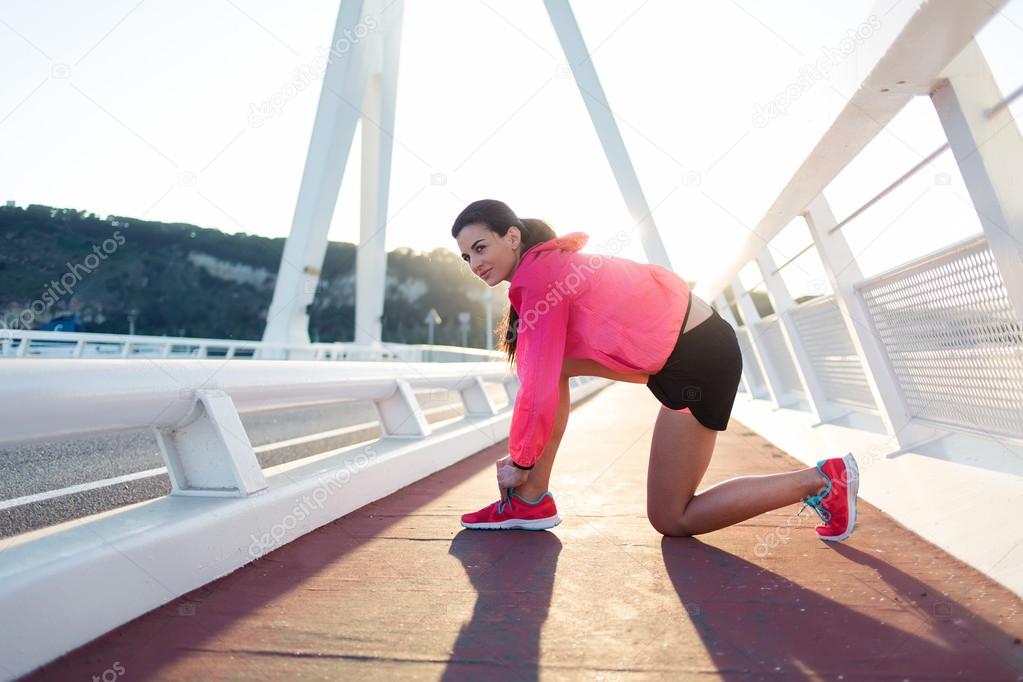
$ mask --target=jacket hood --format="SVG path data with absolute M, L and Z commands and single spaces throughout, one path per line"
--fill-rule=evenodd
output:
M 582 232 L 572 232 L 537 244 L 529 249 L 522 258 L 516 271 L 511 280 L 511 284 L 513 287 L 522 283 L 524 278 L 530 277 L 524 272 L 531 271 L 532 267 L 525 267 L 536 261 L 537 254 L 559 250 L 565 252 L 578 252 L 587 242 L 590 236 Z
M 570 252 L 578 252 L 588 241 L 589 235 L 583 232 L 572 232 L 537 244 L 531 248 L 526 252 L 526 256 L 536 253 L 558 249 Z

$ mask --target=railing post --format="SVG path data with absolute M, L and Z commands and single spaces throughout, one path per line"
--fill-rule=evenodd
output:
M 172 483 L 172 495 L 217 496 L 244 497 L 259 492 L 267 487 L 260 465 L 230 396 L 219 390 L 197 389 L 187 397 L 194 402 L 191 411 L 180 423 L 166 427 L 154 427 L 155 434 Z
M 714 303 L 719 315 L 723 319 L 733 327 L 737 334 L 742 333 L 735 317 L 723 294 L 719 294 L 715 300 Z M 750 397 L 755 397 L 754 394 L 752 384 L 748 379 L 748 373 L 746 368 L 744 367 L 741 377 L 741 384 Z
M 947 66 L 942 75 L 946 78 L 944 84 L 932 93 L 931 98 L 940 120 L 1003 280 L 1018 319 L 1023 319 L 1023 198 L 1019 184 L 1020 169 L 1023 164 L 1023 139 L 1008 106 L 998 106 L 1004 98 L 975 39 Z
M 844 411 L 836 409 L 834 404 L 829 401 L 823 387 L 818 379 L 810 358 L 803 344 L 791 313 L 795 303 L 777 268 L 769 247 L 765 246 L 756 259 L 773 306 L 777 314 L 783 337 L 794 361 L 795 369 L 804 388 L 812 413 L 820 423 L 839 416 Z
M 518 391 L 520 387 L 520 383 L 516 374 L 511 372 L 504 381 L 503 384 L 507 397 L 509 406 L 514 405 Z
M 498 411 L 491 400 L 486 390 L 485 385 L 480 377 L 473 377 L 465 387 L 460 389 L 460 393 L 465 410 L 465 416 L 474 417 L 490 417 L 496 415 Z
M 402 380 L 397 380 L 395 392 L 385 399 L 373 401 L 379 417 L 381 428 L 385 436 L 404 438 L 421 438 L 430 435 L 430 428 L 425 416 L 420 407 L 410 384 Z
M 748 332 L 752 351 L 759 365 L 764 378 L 770 401 L 778 408 L 786 406 L 788 402 L 782 403 L 786 393 L 782 390 L 783 384 L 767 351 L 766 347 L 756 324 L 761 318 L 750 296 L 737 275 L 731 284 L 735 299 L 745 323 Z
M 892 369 L 882 342 L 877 336 L 869 311 L 854 285 L 864 278 L 847 241 L 840 230 L 830 231 L 838 224 L 825 197 L 821 193 L 810 203 L 804 215 L 822 263 L 835 294 L 835 299 L 844 320 L 854 347 L 862 362 L 870 389 L 888 432 L 903 448 L 931 436 L 931 431 L 911 424 L 912 414 L 896 375 Z
M 617 119 L 607 97 L 571 6 L 569 0 L 546 0 L 545 6 L 582 99 L 625 203 L 635 225 L 632 231 L 637 233 L 648 261 L 671 269 L 671 262 L 626 145 L 619 129 Z

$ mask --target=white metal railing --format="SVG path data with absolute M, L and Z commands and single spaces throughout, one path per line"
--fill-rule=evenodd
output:
M 946 425 L 1023 438 L 1023 322 L 1017 317 L 986 239 L 979 235 L 869 279 L 857 286 L 913 416 Z
M 481 360 L 473 362 L 302 362 L 190 360 L 54 359 L 14 359 L 0 364 L 0 395 L 5 399 L 0 447 L 128 429 L 153 428 L 171 481 L 172 494 L 124 509 L 8 539 L 0 556 L 0 613 L 22 615 L 0 626 L 0 659 L 13 676 L 20 675 L 152 609 L 235 570 L 279 546 L 507 438 L 519 383 L 506 364 Z M 383 437 L 262 470 L 239 417 L 240 412 L 348 401 L 370 399 L 376 408 Z M 458 390 L 465 408 L 463 416 L 430 424 L 412 391 L 417 388 Z M 576 402 L 609 382 L 592 377 L 572 377 L 570 398 Z M 484 381 L 503 383 L 509 403 L 498 409 L 485 389 Z
M 736 329 L 737 337 L 743 360 L 743 374 L 750 389 L 750 393 L 754 398 L 765 399 L 769 397 L 764 376 L 752 351 L 749 328 L 745 325 Z
M 332 360 L 402 360 L 410 362 L 433 361 L 466 361 L 482 359 L 502 359 L 503 353 L 479 349 L 432 345 L 410 345 L 391 343 L 364 345 L 346 342 L 299 344 L 274 344 L 261 341 L 106 334 L 74 332 L 35 331 L 3 329 L 0 333 L 0 358 L 21 357 L 46 358 L 194 358 Z
M 716 298 L 727 279 L 747 324 L 743 339 L 744 376 L 753 396 L 790 408 L 793 395 L 808 401 L 795 407 L 808 410 L 822 422 L 839 415 L 831 403 L 880 416 L 886 433 L 902 448 L 930 438 L 936 428 L 968 430 L 981 435 L 1023 438 L 1023 236 L 1017 179 L 1011 171 L 1023 164 L 1023 140 L 1006 106 L 1023 88 L 1006 97 L 1001 94 L 972 35 L 1005 3 L 972 7 L 969 16 L 957 13 L 963 5 L 933 3 L 913 9 L 903 8 L 904 17 L 889 27 L 894 38 L 868 76 L 848 91 L 856 92 L 772 205 L 723 275 L 709 282 L 710 294 Z M 843 230 L 945 151 L 951 150 L 984 230 L 982 234 L 869 279 L 864 277 Z M 930 96 L 948 140 L 843 220 L 834 217 L 823 192 L 839 173 L 912 98 L 909 89 L 896 94 L 873 85 L 906 79 L 910 70 L 919 70 L 917 82 L 931 84 L 919 92 Z M 779 272 L 814 247 L 835 295 L 795 306 Z M 768 246 L 781 229 L 802 215 L 814 242 L 775 267 Z M 777 314 L 761 319 L 737 273 L 751 260 L 756 260 Z M 954 27 L 958 38 L 928 53 L 924 62 L 911 46 L 937 26 Z M 863 112 L 872 112 L 870 125 L 863 123 Z
M 829 398 L 835 402 L 869 410 L 877 410 L 862 363 L 850 337 L 834 296 L 821 296 L 793 307 L 791 312 L 813 370 Z
M 810 466 L 827 453 L 853 452 L 861 465 L 860 495 L 912 530 L 1023 596 L 1023 529 L 1003 522 L 1017 512 L 1023 463 L 1023 195 L 1019 191 L 1019 170 L 1023 165 L 1023 136 L 1007 105 L 1023 92 L 1018 86 L 1007 98 L 1001 91 L 974 36 L 1005 6 L 1005 0 L 977 3 L 937 0 L 924 3 L 886 3 L 877 7 L 883 26 L 859 52 L 867 57 L 845 73 L 844 92 L 853 93 L 740 246 L 731 262 L 716 275 L 703 279 L 695 292 L 725 309 L 728 288 L 746 323 L 737 329 L 749 393 L 735 402 L 736 419 Z M 874 276 L 866 276 L 847 231 L 863 224 L 863 216 L 888 201 L 894 190 L 949 151 L 984 233 Z M 838 220 L 827 198 L 836 179 L 910 102 L 928 97 L 948 141 L 920 158 L 867 202 Z M 780 272 L 814 249 L 834 295 L 796 306 Z M 775 266 L 770 243 L 789 225 L 803 220 L 813 242 Z M 776 315 L 762 320 L 739 273 L 754 261 Z M 802 387 L 806 403 L 790 403 L 796 386 Z M 922 233 L 932 227 L 924 221 L 911 228 Z M 896 219 L 911 220 L 907 207 Z
M 225 362 L 214 360 L 176 360 L 156 359 L 143 363 L 126 360 L 93 360 L 41 359 L 3 364 L 4 429 L 0 430 L 0 446 L 23 443 L 31 440 L 68 438 L 99 432 L 144 428 L 169 429 L 187 419 L 195 408 L 197 391 L 218 391 L 229 396 L 237 412 L 245 412 L 360 399 L 384 401 L 395 395 L 398 386 L 460 390 L 467 398 L 478 399 L 478 380 L 513 381 L 504 364 L 491 362 L 459 363 L 353 362 L 330 364 L 297 361 L 286 363 L 267 361 Z M 492 413 L 481 403 L 478 407 Z
M 785 341 L 777 313 L 754 322 L 751 328 L 751 334 L 758 336 L 766 355 L 766 360 L 772 367 L 778 380 L 777 390 L 778 396 L 783 404 L 805 401 L 807 397 L 791 355 Z
M 496 350 L 425 344 L 407 345 L 388 343 L 383 343 L 384 347 L 396 354 L 398 358 L 407 362 L 465 362 L 486 360 L 491 361 L 505 361 L 507 357 L 505 353 Z

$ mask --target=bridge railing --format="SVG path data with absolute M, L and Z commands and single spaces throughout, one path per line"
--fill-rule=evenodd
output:
M 806 411 L 823 423 L 852 409 L 882 417 L 886 433 L 902 448 L 933 434 L 934 427 L 1023 440 L 1023 222 L 1023 204 L 1018 191 L 1018 170 L 1023 167 L 1023 140 L 1009 107 L 1023 92 L 1023 87 L 1003 96 L 974 36 L 1005 3 L 999 2 L 961 14 L 962 5 L 946 3 L 893 8 L 879 37 L 881 58 L 862 81 L 846 83 L 854 94 L 744 244 L 737 259 L 709 291 L 717 309 L 740 329 L 746 395 Z M 982 232 L 867 278 L 845 234 L 896 190 L 948 151 L 954 156 Z M 824 191 L 916 95 L 929 96 L 947 141 L 842 220 L 836 219 Z M 796 303 L 782 273 L 806 253 L 814 255 L 834 293 Z M 811 243 L 781 264 L 775 263 L 773 241 L 785 227 L 804 224 Z M 955 25 L 957 35 L 921 62 L 913 41 L 940 26 Z M 752 287 L 739 278 L 742 269 L 754 269 L 762 279 Z M 875 85 L 890 81 L 908 85 L 897 92 Z M 935 184 L 950 184 L 948 173 L 935 176 Z M 774 311 L 764 313 L 765 299 Z
M 0 660 L 13 677 L 24 673 L 140 615 L 243 566 L 279 546 L 507 438 L 519 381 L 506 364 L 488 358 L 471 362 L 337 362 L 238 360 L 37 358 L 3 361 L 4 428 L 0 429 L 0 447 L 142 428 L 153 429 L 171 481 L 172 494 L 123 509 L 8 538 L 0 554 L 0 613 L 20 615 L 0 627 Z M 246 412 L 351 401 L 370 400 L 378 413 L 381 438 L 262 469 L 239 415 Z M 444 389 L 460 393 L 464 415 L 435 423 L 428 422 L 413 390 Z M 608 383 L 592 377 L 572 377 L 570 399 L 577 401 Z M 509 402 L 498 409 L 484 383 L 502 383 Z
M 407 399 L 415 388 L 459 390 L 468 414 L 495 414 L 481 388 L 482 381 L 501 381 L 510 392 L 509 399 L 513 402 L 515 377 L 503 363 L 488 362 L 462 363 L 352 362 L 341 363 L 198 360 L 154 360 L 146 361 L 41 359 L 29 362 L 13 362 L 4 365 L 4 392 L 13 398 L 4 408 L 5 428 L 0 431 L 0 446 L 22 444 L 34 440 L 78 437 L 92 433 L 145 428 L 180 431 L 193 420 L 209 418 L 198 413 L 200 394 L 224 393 L 233 410 L 241 413 L 354 400 L 372 400 L 379 409 L 382 424 L 390 435 L 425 435 L 422 417 Z
M 722 272 L 697 288 L 736 329 L 743 358 L 743 392 L 734 405 L 737 419 L 811 466 L 824 456 L 853 451 L 860 460 L 860 494 L 912 530 L 1023 595 L 1023 528 L 1004 526 L 1018 506 L 1023 463 L 1023 195 L 1018 191 L 1023 152 L 1016 101 L 1023 93 L 1018 59 L 1004 95 L 978 44 L 976 35 L 1007 3 L 1001 0 L 981 5 L 940 0 L 926 3 L 883 3 L 883 25 L 860 54 L 878 56 L 872 66 L 864 59 L 835 90 L 853 93 Z M 886 139 L 902 138 L 889 125 L 915 100 L 911 115 L 930 114 L 936 146 L 874 195 L 839 219 L 828 198 L 844 189 L 859 192 Z M 914 231 L 904 234 L 903 244 L 945 244 L 927 254 L 924 246 L 891 267 L 894 253 L 872 254 L 885 268 L 865 273 L 868 248 L 883 249 L 880 236 L 900 220 Z M 796 300 L 794 272 L 812 261 L 813 272 L 806 275 L 808 299 Z M 857 245 L 849 233 L 871 227 L 879 228 Z M 792 255 L 790 237 L 803 235 L 805 247 Z M 945 235 L 975 233 L 951 244 Z
M 859 283 L 855 288 L 866 304 L 874 329 L 913 418 L 925 420 L 946 428 L 959 428 L 1023 439 L 1023 321 L 1017 316 L 987 240 L 976 236 Z
M 862 363 L 843 320 L 840 308 L 833 294 L 809 300 L 794 307 L 791 314 L 811 367 L 828 398 L 838 403 L 865 410 L 876 411 L 876 407 Z
M 878 342 L 885 365 L 890 368 L 910 417 L 943 428 L 967 429 L 981 434 L 1023 438 L 1023 322 L 1016 315 L 985 236 L 975 236 L 855 284 L 853 288 L 867 311 L 870 335 Z M 812 374 L 828 400 L 872 413 L 877 411 L 862 359 L 853 344 L 834 296 L 825 296 L 795 305 L 782 314 L 793 318 L 806 367 L 801 371 Z M 805 382 L 796 371 L 797 356 L 782 336 L 778 313 L 739 327 L 747 381 L 760 389 L 755 397 L 775 400 L 781 406 L 792 407 L 804 393 Z M 773 399 L 766 393 L 763 367 L 770 366 L 773 376 Z M 749 335 L 757 335 L 762 355 L 749 352 Z
M 0 334 L 0 358 L 22 357 L 43 358 L 189 358 L 331 360 L 402 360 L 411 362 L 430 361 L 467 361 L 483 359 L 500 359 L 504 355 L 496 351 L 437 345 L 412 345 L 389 343 L 366 345 L 345 342 L 300 344 L 273 344 L 259 341 L 113 334 L 1 329 Z

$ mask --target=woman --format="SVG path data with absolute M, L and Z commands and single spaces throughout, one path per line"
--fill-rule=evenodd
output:
M 507 455 L 496 463 L 501 499 L 477 512 L 461 516 L 464 528 L 545 530 L 561 522 L 548 486 L 551 470 L 569 415 L 569 376 L 596 376 L 646 385 L 661 403 L 653 432 L 648 472 L 647 513 L 653 528 L 667 536 L 687 536 L 713 531 L 801 500 L 817 512 L 823 523 L 815 528 L 821 539 L 834 541 L 847 539 L 855 524 L 858 469 L 852 455 L 820 461 L 817 466 L 787 473 L 734 478 L 695 494 L 713 453 L 717 433 L 726 429 L 741 374 L 741 356 L 734 330 L 705 302 L 691 294 L 685 281 L 662 266 L 640 264 L 627 259 L 579 252 L 589 237 L 579 231 L 559 238 L 543 220 L 521 219 L 505 204 L 496 200 L 479 200 L 466 207 L 453 223 L 452 234 L 471 270 L 491 287 L 508 280 L 511 306 L 503 324 L 503 349 L 516 364 L 520 387 L 515 400 Z

